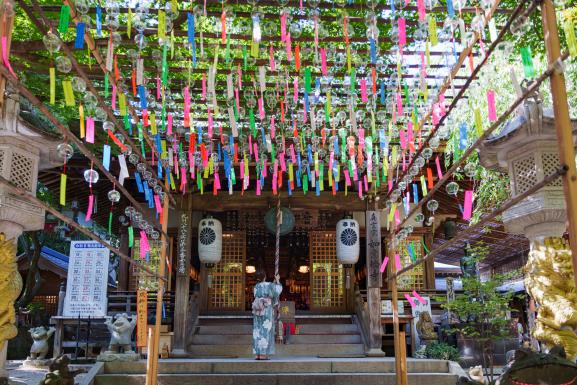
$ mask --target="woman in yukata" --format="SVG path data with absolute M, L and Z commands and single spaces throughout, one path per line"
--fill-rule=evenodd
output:
M 253 354 L 255 354 L 257 360 L 268 360 L 269 356 L 275 353 L 275 326 L 274 308 L 279 302 L 279 297 L 283 287 L 279 284 L 271 282 L 266 282 L 266 273 L 262 271 L 257 275 L 260 282 L 255 285 L 254 290 L 254 295 L 255 299 L 252 305 L 253 319 Z

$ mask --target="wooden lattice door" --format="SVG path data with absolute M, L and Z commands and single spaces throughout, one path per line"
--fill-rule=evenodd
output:
M 311 302 L 311 310 L 330 311 L 345 311 L 346 302 L 344 272 L 343 266 L 338 263 L 336 252 L 336 235 L 335 231 L 311 231 L 309 235 L 310 239 L 310 252 Z
M 423 249 L 423 237 L 419 235 L 415 236 L 409 236 L 405 239 L 399 242 L 398 251 L 402 266 L 407 266 L 424 256 Z M 399 291 L 404 291 L 421 290 L 425 288 L 425 275 L 424 264 L 420 264 L 414 268 L 400 275 L 397 279 L 397 287 Z
M 208 291 L 208 307 L 212 310 L 244 310 L 245 306 L 244 300 L 245 286 L 246 235 L 244 231 L 240 232 L 223 232 L 222 247 L 222 257 L 220 262 L 210 271 L 212 283 Z

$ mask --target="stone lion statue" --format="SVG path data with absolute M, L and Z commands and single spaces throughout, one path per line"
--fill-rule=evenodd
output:
M 117 314 L 114 318 L 114 323 L 110 318 L 105 321 L 105 324 L 110 332 L 111 336 L 107 353 L 120 353 L 120 349 L 121 347 L 124 353 L 133 353 L 131 345 L 131 337 L 137 321 L 135 316 L 131 316 L 129 321 L 128 315 L 123 313 L 124 314 Z
M 416 325 L 416 329 L 418 333 L 421 340 L 425 340 L 429 341 L 438 339 L 438 335 L 435 331 L 435 326 L 432 320 L 431 316 L 429 312 L 424 311 L 420 313 L 418 321 Z
M 33 340 L 33 343 L 30 349 L 30 355 L 28 359 L 33 360 L 41 360 L 45 359 L 49 349 L 48 341 L 55 331 L 54 326 L 47 329 L 43 326 L 42 326 L 29 329 L 29 332 Z
M 70 360 L 67 355 L 62 355 L 54 359 L 53 359 L 49 366 L 49 372 L 45 374 L 45 376 L 39 383 L 39 385 L 75 385 L 74 378 L 77 374 L 86 372 L 82 369 L 74 370 L 70 370 L 68 367 Z

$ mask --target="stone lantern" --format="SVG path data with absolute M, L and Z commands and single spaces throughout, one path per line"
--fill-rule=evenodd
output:
M 23 231 L 39 230 L 43 228 L 45 212 L 42 208 L 31 203 L 25 199 L 11 194 L 0 186 L 0 296 L 2 300 L 0 304 L 0 383 L 6 380 L 7 376 L 5 365 L 7 341 L 17 335 L 14 302 L 20 294 L 22 286 L 22 281 L 18 271 L 16 259 L 16 241 Z M 0 175 L 16 186 L 33 194 L 36 194 L 38 172 L 39 168 L 52 168 L 62 164 L 62 160 L 58 159 L 56 148 L 60 142 L 54 137 L 50 138 L 34 127 L 22 120 L 19 115 L 20 109 L 19 94 L 8 94 L 4 100 L 4 107 L 0 120 Z
M 566 211 L 562 178 L 558 179 L 531 195 L 503 213 L 503 221 L 507 231 L 525 235 L 529 240 L 531 245 L 528 261 L 525 267 L 525 286 L 527 291 L 539 306 L 538 314 L 532 336 L 549 347 L 559 344 L 564 346 L 568 356 L 574 359 L 577 355 L 577 300 L 572 272 L 571 252 L 567 241 L 562 238 L 566 228 Z M 489 137 L 480 149 L 480 160 L 485 167 L 506 171 L 509 177 L 512 197 L 520 195 L 548 176 L 554 174 L 560 166 L 556 130 L 552 111 L 543 110 L 539 96 L 534 95 L 527 99 L 515 118 L 509 121 L 498 135 Z M 577 129 L 577 123 L 573 121 L 573 130 Z

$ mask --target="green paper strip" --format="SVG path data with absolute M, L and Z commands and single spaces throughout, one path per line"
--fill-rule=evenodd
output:
M 429 249 L 427 247 L 424 241 L 425 240 L 421 240 L 422 246 L 426 254 L 428 254 L 429 253 Z
M 246 46 L 243 46 L 243 69 L 246 70 L 247 68 L 247 50 Z
M 61 8 L 58 30 L 60 34 L 63 34 L 67 32 L 69 27 L 70 9 L 71 8 L 67 5 L 63 5 Z
M 308 176 L 305 172 L 303 175 L 303 191 L 305 195 L 307 194 L 309 186 L 308 185 Z
M 306 67 L 304 73 L 304 77 L 305 89 L 307 93 L 310 93 L 311 91 L 311 71 L 310 67 Z
M 134 243 L 134 235 L 133 228 L 134 227 L 130 226 L 128 228 L 128 247 L 131 248 L 133 247 Z
M 575 28 L 570 15 L 566 14 L 563 27 L 564 27 L 564 31 L 566 38 L 569 50 L 570 55 L 573 57 L 577 57 L 577 40 L 575 32 Z
M 108 98 L 109 94 L 109 80 L 108 76 L 104 76 L 104 97 L 107 98 Z
M 109 214 L 108 227 L 108 234 L 111 235 L 112 231 L 112 225 L 113 215 L 112 210 Z
M 356 75 L 355 70 L 353 67 L 350 72 L 350 90 L 353 95 L 356 91 Z
M 527 78 L 531 78 L 535 76 L 535 73 L 531 51 L 529 47 L 522 47 L 520 51 L 521 51 L 521 55 L 524 68 L 525 77 Z

